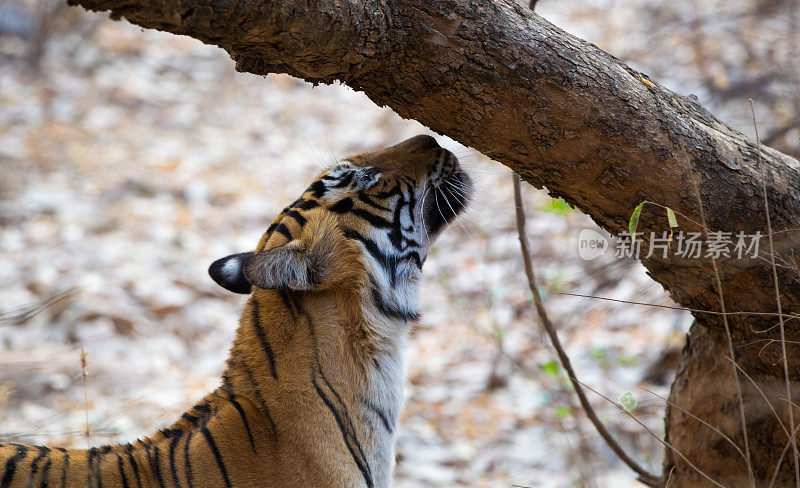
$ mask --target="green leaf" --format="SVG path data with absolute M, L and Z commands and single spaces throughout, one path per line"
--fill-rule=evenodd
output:
M 544 208 L 545 211 L 552 213 L 556 215 L 565 215 L 571 211 L 569 204 L 561 198 L 556 198 L 551 200 Z
M 570 407 L 565 405 L 559 405 L 555 407 L 555 414 L 556 418 L 561 419 L 563 419 L 569 417 L 572 413 Z
M 600 362 L 607 362 L 606 352 L 605 348 L 597 346 L 591 349 L 589 353 L 590 357 L 592 357 L 595 361 Z
M 542 371 L 546 374 L 553 377 L 558 377 L 561 371 L 560 367 L 556 361 L 551 360 L 541 366 Z
M 619 365 L 624 366 L 634 366 L 638 363 L 638 359 L 634 356 L 621 356 L 616 358 L 615 358 L 614 362 Z
M 619 400 L 623 408 L 628 412 L 633 412 L 637 405 L 637 402 L 631 392 L 627 392 L 619 398 Z
M 677 220 L 674 211 L 668 207 L 667 206 L 666 211 L 668 220 L 670 228 L 677 228 L 678 226 Z
M 638 226 L 639 220 L 640 215 L 645 202 L 641 202 L 634 209 L 629 221 L 629 233 L 631 237 L 631 245 L 635 240 L 635 236 L 636 230 Z

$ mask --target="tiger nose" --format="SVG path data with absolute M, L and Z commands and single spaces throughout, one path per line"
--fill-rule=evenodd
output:
M 429 149 L 441 148 L 440 146 L 434 137 L 427 135 L 422 134 L 411 138 L 401 143 L 404 146 L 410 151 L 416 152 L 417 151 L 423 151 Z

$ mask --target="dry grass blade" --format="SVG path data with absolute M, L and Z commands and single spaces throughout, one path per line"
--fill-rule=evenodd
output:
M 26 306 L 5 312 L 0 313 L 0 324 L 8 323 L 12 325 L 21 325 L 45 311 L 51 310 L 51 313 L 55 314 L 69 306 L 73 298 L 80 293 L 80 289 L 75 286 L 64 291 Z
M 750 486 L 755 488 L 755 481 L 749 447 L 749 439 L 742 391 L 735 359 L 733 343 L 730 327 L 726 310 L 721 280 L 716 260 L 712 256 L 711 261 L 715 279 L 715 284 L 717 289 L 725 332 L 732 369 L 739 405 L 744 446 L 745 458 Z M 696 183 L 694 187 L 703 229 L 704 235 L 708 236 L 708 230 L 705 219 L 703 203 L 700 194 L 699 187 Z
M 90 427 L 89 420 L 89 413 L 88 390 L 87 380 L 88 376 L 88 367 L 87 354 L 84 348 L 81 346 L 80 353 L 80 360 L 84 391 L 85 409 L 85 432 L 84 432 L 87 442 L 87 449 L 91 447 Z
M 782 358 L 788 406 L 790 431 L 795 432 L 791 388 L 786 349 L 785 326 L 782 314 L 782 307 L 775 255 L 771 221 L 767 192 L 766 179 L 766 172 L 761 155 L 760 143 L 753 102 L 750 98 L 749 100 L 755 133 L 758 159 L 761 175 L 761 181 L 766 219 L 769 249 L 778 314 L 782 352 Z M 795 477 L 795 486 L 800 488 L 800 457 L 798 453 L 796 440 L 793 434 L 790 439 L 793 453 Z
M 701 313 L 714 315 L 743 316 L 778 316 L 778 313 L 766 312 L 750 312 L 746 311 L 726 312 L 687 308 L 678 306 L 663 305 L 632 301 L 597 296 L 563 292 L 557 292 L 554 294 L 569 296 L 594 299 L 634 305 L 691 312 L 692 314 Z M 794 314 L 783 314 L 789 319 L 800 319 L 800 315 Z
M 525 231 L 526 217 L 521 197 L 520 178 L 516 173 L 513 178 L 517 228 L 526 274 L 537 312 L 541 322 L 555 349 L 562 366 L 565 370 L 574 388 L 583 409 L 599 434 L 620 459 L 639 475 L 639 480 L 646 485 L 655 487 L 661 485 L 661 478 L 651 473 L 642 467 L 623 450 L 599 418 L 587 398 L 576 375 L 569 358 L 561 344 L 554 326 L 549 318 L 536 285 L 536 278 Z

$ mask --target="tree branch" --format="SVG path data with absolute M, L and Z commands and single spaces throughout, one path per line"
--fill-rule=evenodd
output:
M 123 17 L 138 25 L 188 35 L 224 48 L 237 63 L 237 70 L 263 75 L 280 71 L 318 84 L 340 81 L 367 94 L 377 104 L 390 106 L 403 117 L 413 118 L 508 165 L 530 183 L 568 200 L 612 233 L 624 230 L 631 210 L 642 200 L 656 201 L 696 218 L 698 211 L 689 180 L 699 174 L 710 229 L 753 232 L 764 227 L 763 209 L 751 203 L 761 185 L 755 144 L 711 115 L 697 101 L 663 88 L 597 48 L 566 33 L 511 0 L 357 0 L 322 0 L 299 2 L 240 0 L 69 0 L 92 10 L 110 10 L 115 18 Z M 709 263 L 699 260 L 651 259 L 643 260 L 654 278 L 669 289 L 676 301 L 692 308 L 707 309 L 716 301 L 715 292 L 703 283 L 713 279 Z M 800 227 L 800 163 L 766 147 L 763 152 L 775 228 Z M 757 301 L 765 308 L 775 303 L 767 290 L 752 296 L 752 280 L 770 285 L 762 267 L 720 263 L 724 275 L 736 275 L 736 282 L 726 294 L 734 311 Z M 782 286 L 787 310 L 800 305 L 800 289 Z M 661 228 L 643 218 L 644 231 Z

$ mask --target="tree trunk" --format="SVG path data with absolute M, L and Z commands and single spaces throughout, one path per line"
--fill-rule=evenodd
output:
M 647 199 L 678 211 L 682 231 L 702 231 L 697 193 L 702 201 L 708 230 L 767 234 L 757 145 L 715 118 L 695 100 L 663 88 L 601 50 L 566 33 L 511 0 L 327 0 L 280 2 L 271 0 L 69 0 L 92 10 L 111 10 L 112 18 L 124 17 L 136 25 L 190 36 L 224 48 L 236 62 L 237 70 L 258 74 L 285 73 L 316 83 L 340 81 L 367 94 L 374 101 L 479 150 L 518 172 L 529 183 L 564 198 L 613 234 L 625 230 L 634 206 Z M 721 316 L 698 312 L 671 397 L 675 404 L 719 428 L 743 449 L 738 403 Z M 800 163 L 767 147 L 760 147 L 779 260 L 778 280 L 784 313 L 800 313 L 800 287 L 792 253 L 798 245 L 798 233 L 791 230 L 800 226 Z M 776 316 L 738 316 L 729 317 L 737 363 L 754 379 L 788 428 L 788 414 L 780 340 Z M 667 439 L 688 459 L 725 486 L 747 486 L 746 462 L 726 440 L 672 407 L 666 417 Z M 727 311 L 777 312 L 777 307 L 766 239 L 761 239 L 759 259 L 717 259 Z M 641 259 L 653 278 L 664 286 L 678 303 L 693 309 L 721 310 L 711 260 L 655 256 Z M 757 389 L 741 376 L 754 472 L 758 485 L 766 485 L 788 437 Z M 664 473 L 670 487 L 700 486 L 705 482 L 679 457 L 668 453 Z M 786 319 L 787 360 L 792 383 L 800 379 L 800 348 L 793 341 L 800 341 L 797 318 Z M 668 228 L 663 210 L 650 206 L 643 211 L 639 228 L 646 233 Z M 778 473 L 781 486 L 794 482 L 793 456 L 790 448 Z M 650 239 L 645 236 L 641 246 L 646 250 Z M 800 411 L 794 412 L 795 425 L 800 421 Z

